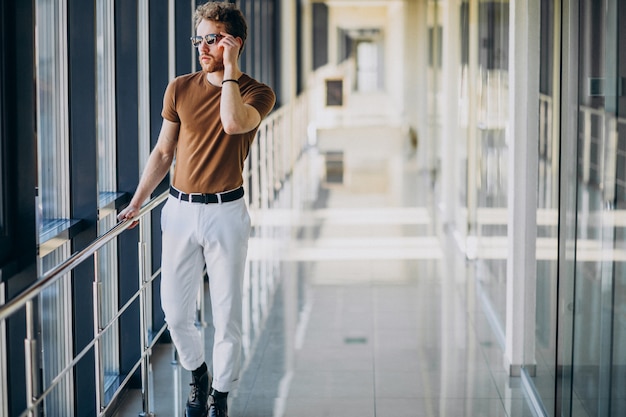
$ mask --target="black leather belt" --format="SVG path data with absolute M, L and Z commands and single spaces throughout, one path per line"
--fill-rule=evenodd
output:
M 174 196 L 177 199 L 189 202 L 196 203 L 210 204 L 211 203 L 221 203 L 234 201 L 244 197 L 244 188 L 240 187 L 234 190 L 226 192 L 214 194 L 204 194 L 198 193 L 186 194 L 170 186 L 170 195 Z

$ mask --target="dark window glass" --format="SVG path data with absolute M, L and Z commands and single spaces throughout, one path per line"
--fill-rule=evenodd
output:
M 313 6 L 313 69 L 317 69 L 327 64 L 328 62 L 328 6 L 322 3 L 314 3 Z
M 326 90 L 327 94 L 326 103 L 327 106 L 342 106 L 343 102 L 343 80 L 326 80 Z

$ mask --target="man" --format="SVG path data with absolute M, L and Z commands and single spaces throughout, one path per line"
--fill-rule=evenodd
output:
M 247 36 L 247 25 L 244 17 L 233 3 L 210 2 L 198 7 L 195 13 L 195 36 L 190 39 L 198 52 L 202 71 L 178 77 L 169 83 L 164 96 L 162 113 L 163 122 L 157 143 L 151 154 L 131 202 L 118 216 L 119 220 L 131 219 L 137 216 L 141 206 L 168 172 L 176 155 L 176 160 L 169 198 L 162 211 L 161 222 L 163 237 L 161 300 L 167 323 L 183 367 L 192 371 L 191 391 L 186 406 L 186 416 L 191 417 L 200 416 L 227 417 L 227 394 L 236 387 L 241 367 L 242 289 L 250 228 L 250 219 L 244 199 L 242 171 L 246 157 L 259 125 L 275 104 L 275 95 L 270 88 L 241 72 L 237 62 Z M 202 283 L 202 272 L 205 265 L 209 279 L 213 321 L 215 332 L 213 351 L 213 379 L 207 369 L 200 332 L 194 325 L 195 300 Z

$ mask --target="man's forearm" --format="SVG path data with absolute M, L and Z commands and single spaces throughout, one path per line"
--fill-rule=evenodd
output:
M 151 154 L 145 167 L 136 191 L 132 199 L 130 204 L 140 207 L 163 179 L 169 170 L 172 160 L 172 158 L 166 156 L 155 150 Z

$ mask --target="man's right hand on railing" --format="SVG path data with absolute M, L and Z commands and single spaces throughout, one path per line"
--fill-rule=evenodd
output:
M 119 213 L 117 217 L 118 221 L 122 221 L 129 220 L 135 218 L 139 215 L 140 211 L 140 207 L 133 205 L 131 200 L 131 203 Z M 133 228 L 138 224 L 139 220 L 134 220 L 129 227 L 129 230 Z

